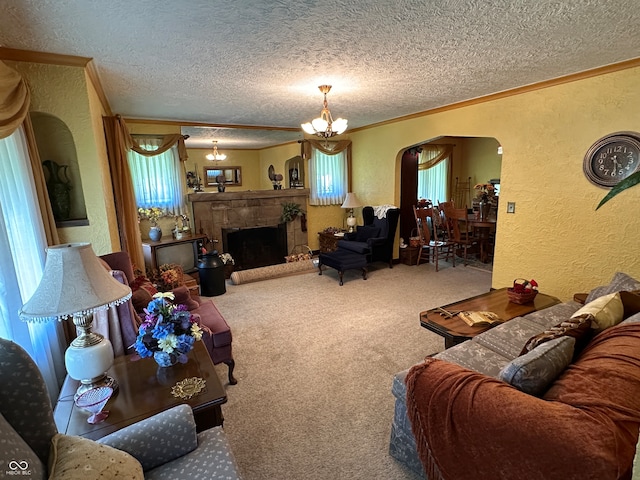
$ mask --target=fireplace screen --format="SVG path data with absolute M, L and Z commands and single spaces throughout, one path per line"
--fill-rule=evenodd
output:
M 281 223 L 276 226 L 241 228 L 222 228 L 222 238 L 224 251 L 231 254 L 235 261 L 235 270 L 243 270 L 277 264 L 285 262 L 285 258 L 288 252 L 287 245 L 287 234 L 286 223 Z

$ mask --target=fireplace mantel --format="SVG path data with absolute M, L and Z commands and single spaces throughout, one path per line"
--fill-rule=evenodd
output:
M 280 199 L 283 201 L 294 201 L 288 199 L 291 197 L 304 197 L 305 203 L 309 195 L 309 189 L 284 189 L 282 190 L 265 190 L 229 192 L 205 192 L 188 194 L 188 198 L 190 202 L 225 202 L 235 200 L 272 199 Z
M 188 199 L 192 203 L 194 219 L 193 224 L 196 232 L 206 234 L 210 240 L 214 242 L 213 248 L 221 252 L 226 252 L 222 237 L 222 229 L 237 228 L 250 228 L 277 225 L 282 222 L 282 204 L 289 202 L 300 204 L 305 211 L 309 194 L 309 189 L 283 189 L 281 190 L 267 190 L 228 192 L 194 193 L 188 195 Z M 302 223 L 299 217 L 293 221 L 287 223 L 287 244 L 290 252 L 296 245 L 308 245 L 308 239 L 307 232 L 302 230 Z

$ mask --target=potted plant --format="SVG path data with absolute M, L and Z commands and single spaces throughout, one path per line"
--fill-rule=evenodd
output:
M 288 222 L 292 221 L 299 215 L 303 213 L 300 205 L 292 202 L 282 203 L 283 210 L 282 213 L 282 219 L 284 222 Z

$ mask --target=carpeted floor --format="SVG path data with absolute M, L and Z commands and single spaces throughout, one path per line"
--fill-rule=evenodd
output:
M 321 277 L 315 272 L 239 285 L 227 284 L 227 293 L 213 298 L 232 329 L 237 385 L 227 387 L 228 403 L 223 406 L 225 429 L 245 480 L 406 479 L 417 478 L 387 454 L 394 399 L 390 391 L 393 375 L 445 347 L 442 338 L 420 327 L 419 312 L 484 292 L 490 288 L 491 274 L 476 268 L 445 265 L 437 273 L 432 265 L 408 266 L 400 264 L 391 269 L 378 262 L 372 266 L 366 282 L 356 270 L 345 272 L 343 287 L 338 286 L 336 270 L 326 269 Z M 220 379 L 226 379 L 226 367 L 222 364 L 217 366 Z

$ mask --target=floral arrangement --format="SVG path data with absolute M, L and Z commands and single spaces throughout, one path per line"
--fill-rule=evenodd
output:
M 229 253 L 224 253 L 220 254 L 220 256 L 221 259 L 225 265 L 233 265 L 236 263 L 235 262 L 231 254 Z
M 158 219 L 167 215 L 164 209 L 157 207 L 153 207 L 147 208 L 140 207 L 138 210 L 138 215 L 139 219 L 148 219 L 152 226 L 157 226 Z
M 474 188 L 477 192 L 477 198 L 483 201 L 487 201 L 494 196 L 495 192 L 495 186 L 489 183 L 485 183 L 483 184 L 476 184 Z
M 159 266 L 158 270 L 154 270 L 151 276 L 151 280 L 159 291 L 168 291 L 181 285 L 183 281 L 183 274 L 182 267 L 176 264 L 164 264 Z
M 153 356 L 156 362 L 162 367 L 170 366 L 178 362 L 186 363 L 188 359 L 187 355 L 193 347 L 195 342 L 202 338 L 202 330 L 185 305 L 174 305 L 170 302 L 176 297 L 171 293 L 157 293 L 145 309 L 145 318 L 139 328 L 139 332 L 135 344 L 136 351 L 141 358 Z

